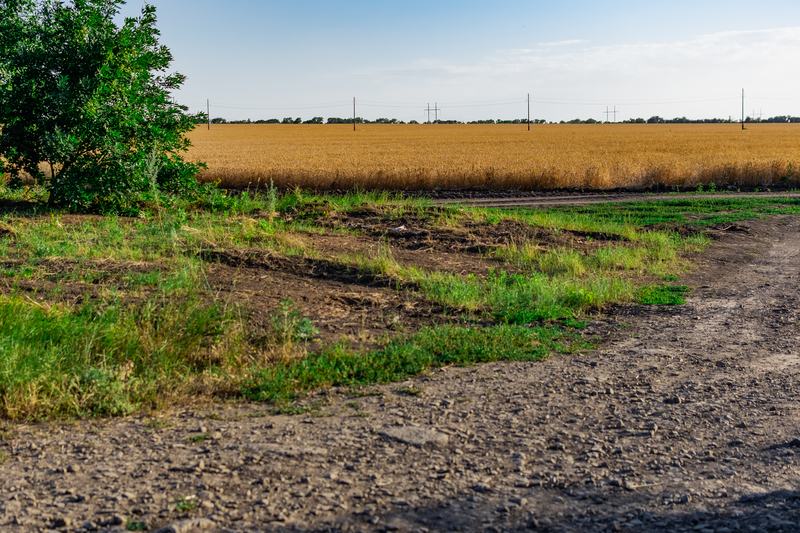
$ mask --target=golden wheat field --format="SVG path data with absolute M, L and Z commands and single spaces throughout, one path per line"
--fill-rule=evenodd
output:
M 800 124 L 750 124 L 744 132 L 739 124 L 660 124 L 532 125 L 529 132 L 525 125 L 404 125 L 376 124 L 358 125 L 356 132 L 351 125 L 249 125 L 203 125 L 188 134 L 193 144 L 188 159 L 205 161 L 209 168 L 201 174 L 202 181 L 219 181 L 222 187 L 262 187 L 272 182 L 279 187 L 299 187 L 318 190 L 360 187 L 365 189 L 500 188 L 534 189 L 572 187 L 604 188 L 649 186 L 655 184 L 688 186 L 700 183 L 723 185 L 765 185 L 799 177 L 792 174 L 800 162 Z

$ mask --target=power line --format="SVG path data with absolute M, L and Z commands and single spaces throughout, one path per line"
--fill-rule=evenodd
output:
M 539 97 L 535 99 L 512 99 L 446 103 L 449 108 L 472 108 L 511 105 L 526 102 L 547 105 L 558 105 L 591 106 L 602 105 L 601 101 L 571 99 L 559 99 L 543 97 Z M 349 107 L 350 103 L 345 102 L 307 103 L 301 103 L 293 105 L 272 105 L 241 103 L 229 103 L 221 102 L 215 103 L 215 107 L 226 109 L 257 110 L 303 110 L 340 108 Z M 723 97 L 692 98 L 664 100 L 631 99 L 617 104 L 623 106 L 658 105 L 697 103 L 731 100 L 738 97 L 727 96 Z M 368 107 L 403 108 L 417 108 L 421 105 L 430 105 L 428 104 L 382 102 L 365 100 L 358 103 L 362 106 Z M 758 97 L 766 99 L 800 100 L 799 98 Z M 189 104 L 188 107 L 206 107 L 205 102 Z
M 223 107 L 252 108 L 283 109 L 291 109 L 337 107 L 348 105 L 344 103 L 308 104 L 288 105 L 277 105 L 267 106 L 260 104 L 237 104 L 219 103 L 218 106 Z M 617 105 L 669 104 L 706 102 L 730 100 L 738 97 L 724 97 L 662 100 L 640 100 L 634 99 L 623 102 Z M 531 102 L 547 104 L 566 105 L 596 105 L 602 101 L 562 99 L 552 99 L 540 97 Z M 480 101 L 465 103 L 449 103 L 448 107 L 478 107 L 498 105 L 507 105 L 527 101 L 520 99 L 492 101 Z M 362 101 L 360 105 L 372 107 L 417 107 L 421 104 Z
M 530 122 L 530 106 L 532 102 L 541 106 L 596 106 L 603 103 L 597 101 L 565 98 L 552 98 L 540 96 L 533 99 L 529 92 L 525 98 L 461 101 L 442 104 L 447 107 L 460 109 L 505 106 L 515 106 L 525 102 L 528 109 L 527 121 Z M 228 110 L 250 110 L 256 112 L 275 112 L 297 110 L 305 110 L 342 109 L 353 104 L 343 101 L 333 101 L 314 103 L 277 104 L 215 102 L 215 109 Z M 632 99 L 616 103 L 622 107 L 666 105 L 670 104 L 675 105 L 708 102 L 720 102 L 729 101 L 739 97 L 716 95 L 707 95 L 703 97 L 664 99 Z M 423 112 L 427 114 L 428 122 L 439 120 L 438 114 L 443 109 L 438 107 L 437 101 L 431 109 L 430 104 L 418 103 L 359 100 L 359 104 L 368 108 L 406 108 L 410 109 L 424 107 Z M 783 100 L 792 101 L 800 99 L 777 94 L 766 94 L 750 93 L 749 97 L 770 100 Z M 614 105 L 613 109 L 606 105 L 604 114 L 607 121 L 611 120 L 615 123 L 620 112 Z M 184 106 L 197 111 L 206 111 L 210 115 L 210 102 L 194 103 Z M 742 119 L 744 122 L 744 91 L 742 91 Z M 757 116 L 754 108 L 753 117 L 763 118 L 760 112 Z
M 342 104 L 314 105 L 283 106 L 244 105 L 219 104 L 215 104 L 216 107 L 228 109 L 244 109 L 248 110 L 252 109 L 265 110 L 294 110 L 315 109 L 349 107 L 349 103 Z

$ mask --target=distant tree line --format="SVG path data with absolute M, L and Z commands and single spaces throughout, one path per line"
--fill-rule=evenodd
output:
M 639 118 L 622 121 L 624 123 L 647 123 L 651 124 L 656 123 L 728 123 L 735 123 L 739 120 L 717 118 L 705 119 L 689 119 L 685 117 L 678 117 L 671 119 L 666 119 L 659 116 L 653 116 L 648 119 Z
M 299 117 L 295 118 L 287 117 L 281 120 L 276 118 L 255 120 L 233 120 L 229 121 L 220 117 L 211 119 L 211 124 L 352 124 L 354 120 L 358 124 L 405 124 L 406 122 L 393 118 L 381 118 L 370 120 L 361 117 L 351 118 L 345 118 L 331 117 L 326 120 L 321 117 L 314 117 L 308 120 L 303 120 Z M 740 120 L 731 118 L 725 119 L 720 118 L 702 119 L 689 119 L 685 117 L 678 117 L 671 119 L 666 119 L 659 116 L 653 116 L 647 119 L 641 118 L 632 118 L 620 122 L 627 124 L 646 124 L 685 123 L 702 124 L 725 123 L 738 123 Z M 746 117 L 745 123 L 800 123 L 800 117 L 784 115 L 765 119 Z M 526 124 L 529 120 L 525 119 L 491 119 L 468 121 L 466 124 Z M 598 124 L 609 123 L 590 118 L 585 120 L 577 118 L 567 121 L 561 120 L 559 124 Z M 423 122 L 423 124 L 464 124 L 466 123 L 456 120 L 438 120 L 429 122 Z M 546 119 L 531 119 L 530 124 L 548 124 Z M 417 120 L 410 120 L 406 124 L 419 124 Z M 196 123 L 203 123 L 200 119 L 196 119 Z
M 789 116 L 788 115 L 782 116 L 771 117 L 767 119 L 756 118 L 746 117 L 745 122 L 749 122 L 776 123 L 800 123 L 800 117 Z
M 630 119 L 622 122 L 627 123 L 737 123 L 741 120 L 732 118 L 724 119 L 719 118 L 705 119 L 689 119 L 685 117 L 678 117 L 671 119 L 665 119 L 659 116 L 653 116 L 646 120 L 642 118 Z M 744 118 L 746 123 L 756 122 L 757 123 L 796 123 L 800 122 L 800 117 L 796 117 L 788 116 L 778 116 L 765 119 L 748 117 Z

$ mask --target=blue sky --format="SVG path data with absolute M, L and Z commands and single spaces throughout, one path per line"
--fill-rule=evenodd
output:
M 352 97 L 357 99 L 359 116 L 372 119 L 383 117 L 424 121 L 424 106 L 438 104 L 442 119 L 519 118 L 526 116 L 526 93 L 531 93 L 531 117 L 557 121 L 579 117 L 604 119 L 606 107 L 618 109 L 617 120 L 639 117 L 738 117 L 741 113 L 740 93 L 746 89 L 746 114 L 800 114 L 800 2 L 784 0 L 674 0 L 669 2 L 564 0 L 560 1 L 363 1 L 151 0 L 157 8 L 162 39 L 175 55 L 174 69 L 189 77 L 177 99 L 198 111 L 210 98 L 213 115 L 233 119 L 352 116 Z M 143 4 L 132 0 L 123 8 L 122 15 L 136 15 Z

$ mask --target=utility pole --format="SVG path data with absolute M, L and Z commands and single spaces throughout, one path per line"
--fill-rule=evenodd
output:
M 356 99 L 357 98 L 353 97 L 353 130 L 356 131 Z
M 433 110 L 430 107 L 429 102 L 425 111 L 427 112 L 427 122 L 431 124 L 430 118 L 430 114 L 432 110 L 435 114 L 435 120 L 438 121 L 438 113 L 441 109 L 438 108 L 438 104 L 436 102 Z
M 745 110 L 744 112 L 745 101 L 745 91 L 743 87 L 742 92 L 742 117 L 741 124 L 742 130 L 745 130 L 744 119 Z
M 528 92 L 527 99 L 527 130 L 530 131 L 530 95 Z
M 616 106 L 613 107 L 613 111 L 609 111 L 609 109 L 607 105 L 606 110 L 604 113 L 606 116 L 606 122 L 610 121 L 609 120 L 609 115 L 613 115 L 613 122 L 616 122 L 616 114 L 618 113 L 616 110 Z
M 210 99 L 207 99 L 207 126 L 209 131 L 210 129 L 210 125 L 211 121 L 210 114 Z

